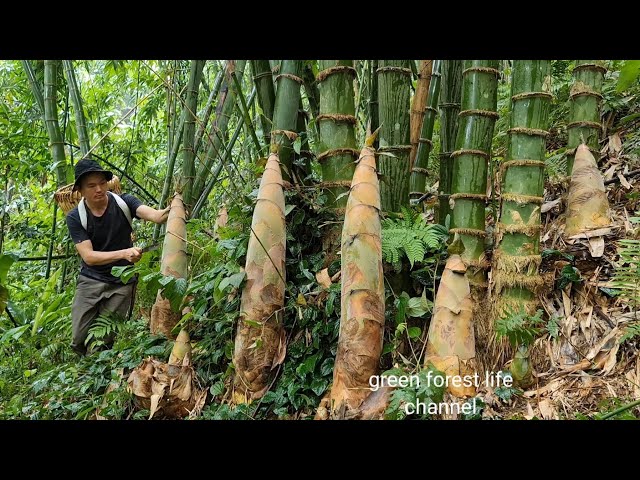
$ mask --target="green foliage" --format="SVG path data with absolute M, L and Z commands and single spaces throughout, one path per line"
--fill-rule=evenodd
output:
M 616 87 L 616 91 L 620 93 L 628 89 L 637 80 L 640 75 L 640 60 L 626 60 L 625 63 L 621 69 Z
M 611 287 L 621 290 L 621 296 L 629 301 L 634 305 L 640 305 L 640 240 L 626 239 L 618 240 L 618 251 L 619 259 L 611 283 Z
M 620 339 L 620 343 L 623 343 L 628 340 L 633 339 L 640 336 L 640 322 L 635 322 L 628 325 L 625 329 L 621 338 Z
M 520 310 L 511 312 L 503 318 L 496 319 L 496 332 L 499 337 L 507 337 L 510 342 L 514 347 L 518 345 L 531 345 L 535 339 L 542 331 L 541 326 L 545 324 L 542 319 L 543 311 L 538 309 L 534 316 L 529 316 L 521 305 Z
M 561 271 L 559 280 L 558 281 L 558 288 L 563 289 L 571 283 L 578 283 L 582 282 L 580 271 L 576 267 L 569 265 L 565 265 Z
M 440 224 L 428 224 L 423 216 L 405 207 L 401 207 L 402 211 L 402 218 L 395 219 L 387 218 L 382 221 L 382 254 L 384 260 L 394 265 L 398 265 L 404 255 L 408 259 L 412 269 L 416 262 L 424 261 L 426 254 L 442 249 L 448 235 L 447 230 Z
M 385 412 L 385 419 L 396 420 L 402 420 L 407 418 L 424 419 L 430 419 L 432 415 L 428 413 L 431 405 L 436 405 L 442 402 L 445 390 L 446 390 L 444 373 L 436 369 L 431 364 L 425 369 L 420 371 L 415 375 L 409 376 L 403 369 L 395 368 L 384 372 L 382 376 L 394 376 L 407 379 L 408 386 L 395 388 L 391 394 L 390 398 L 390 402 Z M 410 413 L 415 410 L 419 413 Z M 442 385 L 438 387 L 435 384 Z

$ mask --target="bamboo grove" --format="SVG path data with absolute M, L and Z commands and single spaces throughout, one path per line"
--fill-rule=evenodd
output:
M 563 152 L 558 188 L 566 241 L 587 238 L 593 259 L 603 250 L 613 216 L 599 164 L 604 128 L 601 120 L 609 62 L 598 60 L 553 61 L 549 60 L 176 60 L 100 63 L 65 60 L 7 62 L 4 75 L 15 82 L 12 107 L 31 117 L 29 128 L 41 138 L 33 150 L 4 141 L 2 153 L 13 159 L 3 166 L 2 205 L 8 211 L 20 185 L 40 185 L 52 201 L 43 253 L 7 255 L 13 232 L 3 214 L 0 230 L 0 305 L 8 314 L 0 346 L 24 322 L 41 349 L 46 336 L 65 331 L 54 309 L 39 308 L 36 323 L 30 323 L 25 295 L 7 288 L 7 272 L 32 273 L 37 257 L 45 268 L 42 298 L 60 297 L 57 306 L 69 301 L 75 259 L 57 210 L 70 210 L 62 201 L 72 181 L 73 165 L 84 156 L 94 157 L 116 173 L 124 189 L 155 208 L 171 208 L 165 227 L 137 223 L 136 245 L 160 244 L 159 254 L 147 254 L 139 264 L 118 271 L 118 275 L 138 275 L 140 285 L 133 316 L 145 329 L 136 339 L 150 339 L 168 347 L 131 360 L 119 390 L 132 395 L 144 418 L 197 416 L 200 411 L 227 412 L 228 419 L 262 410 L 264 418 L 296 418 L 296 406 L 315 419 L 380 418 L 392 407 L 400 389 L 371 390 L 371 379 L 398 367 L 408 374 L 433 370 L 450 377 L 509 370 L 518 387 L 532 385 L 532 338 L 504 336 L 504 325 L 517 316 L 532 319 L 541 308 L 540 292 L 554 281 L 542 266 L 550 143 Z M 447 386 L 449 398 L 469 399 L 477 394 L 475 386 Z M 562 67 L 567 94 L 561 110 L 553 80 Z M 118 84 L 129 91 L 106 116 L 104 110 Z M 108 409 L 104 402 L 86 411 L 98 418 Z M 40 158 L 31 172 L 20 157 Z

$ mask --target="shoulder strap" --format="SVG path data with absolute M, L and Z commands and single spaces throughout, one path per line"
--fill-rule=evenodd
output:
M 120 196 L 113 192 L 109 192 L 115 199 L 118 205 L 124 214 L 128 221 L 131 227 L 133 227 L 132 222 L 132 218 L 130 210 L 127 204 L 126 203 Z
M 132 218 L 130 210 L 128 206 L 124 200 L 118 195 L 112 192 L 109 192 L 114 198 L 117 204 L 122 211 L 129 222 L 130 226 L 132 226 Z M 83 229 L 87 230 L 87 215 L 84 196 L 82 197 L 78 205 L 78 211 L 80 219 Z
M 78 205 L 78 211 L 81 223 L 82 226 L 84 230 L 87 230 L 87 215 L 84 196 L 83 198 L 82 196 Z

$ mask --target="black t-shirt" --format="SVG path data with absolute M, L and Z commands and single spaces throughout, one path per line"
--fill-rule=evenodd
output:
M 118 205 L 112 194 L 108 192 L 108 205 L 103 215 L 99 217 L 94 216 L 87 205 L 87 231 L 82 226 L 77 207 L 70 211 L 65 219 L 74 245 L 86 240 L 91 240 L 94 251 L 114 251 L 129 248 L 133 246 L 131 238 L 132 229 L 124 213 Z M 80 274 L 90 278 L 108 283 L 122 283 L 119 278 L 113 276 L 110 269 L 114 266 L 122 266 L 131 265 L 132 263 L 123 259 L 105 265 L 91 266 L 82 261 Z M 129 194 L 119 195 L 129 207 L 132 218 L 140 218 L 136 216 L 137 209 L 142 203 L 139 199 Z M 129 283 L 135 280 L 132 278 Z

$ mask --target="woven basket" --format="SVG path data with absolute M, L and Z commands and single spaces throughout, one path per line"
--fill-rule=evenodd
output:
M 81 198 L 81 195 L 79 191 L 72 191 L 74 184 L 70 184 L 58 189 L 54 194 L 54 198 L 59 207 L 62 209 L 65 215 L 70 211 L 77 206 Z M 107 183 L 108 190 L 118 194 L 122 193 L 119 177 L 114 175 Z

